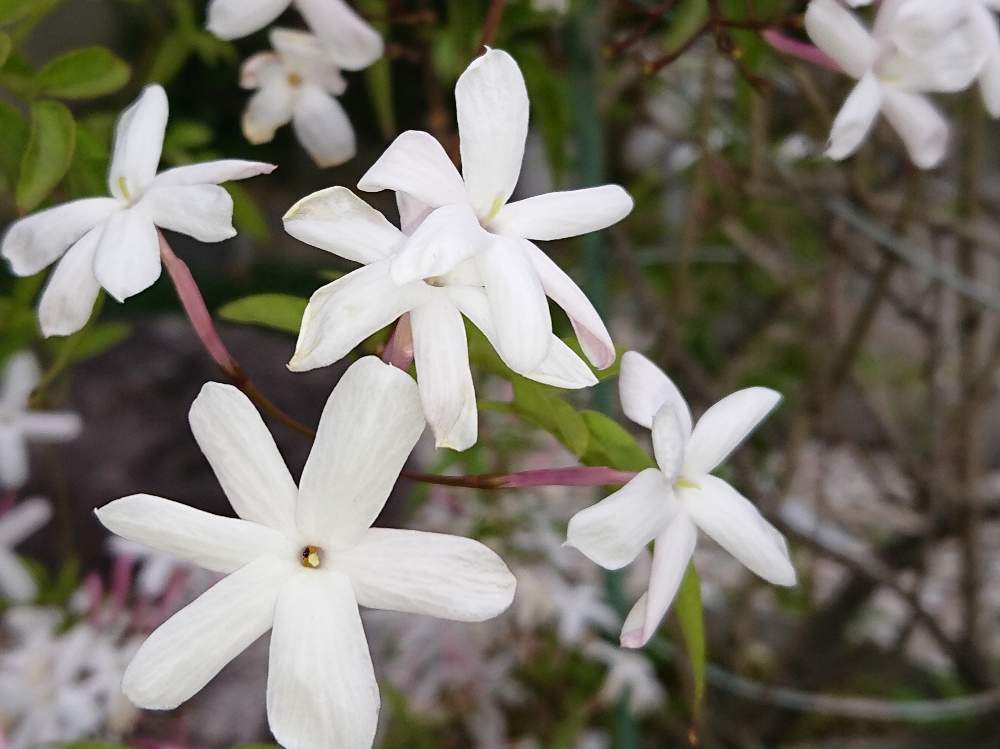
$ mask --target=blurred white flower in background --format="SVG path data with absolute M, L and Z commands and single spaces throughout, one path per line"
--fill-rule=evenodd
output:
M 27 481 L 29 473 L 28 443 L 60 443 L 75 439 L 82 430 L 82 422 L 77 414 L 63 411 L 38 411 L 28 409 L 31 394 L 42 378 L 36 358 L 30 352 L 20 352 L 11 356 L 4 367 L 3 381 L 0 385 L 0 488 L 10 490 L 19 489 Z
M 210 0 L 207 11 L 207 29 L 222 39 L 239 38 L 260 30 L 274 21 L 291 5 L 301 13 L 310 29 L 322 42 L 329 60 L 343 70 L 357 70 L 367 67 L 383 55 L 384 45 L 381 36 L 343 0 Z
M 333 167 L 350 160 L 356 153 L 355 133 L 347 114 L 335 97 L 344 93 L 347 85 L 339 69 L 332 61 L 318 38 L 305 32 L 277 28 L 270 31 L 270 40 L 274 51 L 257 53 L 245 61 L 241 69 L 240 86 L 256 90 L 243 114 L 242 125 L 245 136 L 253 145 L 271 141 L 277 129 L 291 122 L 297 138 L 319 167 Z
M 28 569 L 17 557 L 13 551 L 14 547 L 32 535 L 49 521 L 51 514 L 51 507 L 47 500 L 40 498 L 30 498 L 0 514 L 0 598 L 7 598 L 20 603 L 32 600 L 36 594 L 36 585 Z
M 30 276 L 59 260 L 42 295 L 38 312 L 43 335 L 70 335 L 85 326 L 102 286 L 120 303 L 154 284 L 162 271 L 157 227 L 185 234 L 203 242 L 217 242 L 236 236 L 232 223 L 233 200 L 220 183 L 270 173 L 276 167 L 260 162 L 225 160 L 172 168 L 157 174 L 168 118 L 168 101 L 162 86 L 148 85 L 135 103 L 123 112 L 116 127 L 108 184 L 111 196 L 80 199 L 38 212 L 14 223 L 4 237 L 0 252 L 9 262 L 14 275 Z
M 604 704 L 614 704 L 621 698 L 627 696 L 629 710 L 635 715 L 661 708 L 666 694 L 656 675 L 653 665 L 644 654 L 619 648 L 601 640 L 594 640 L 586 644 L 584 650 L 590 657 L 605 664 L 609 668 L 598 696 Z

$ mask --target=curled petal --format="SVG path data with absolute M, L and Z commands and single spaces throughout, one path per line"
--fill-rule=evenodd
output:
M 332 96 L 313 84 L 306 84 L 302 88 L 294 105 L 292 121 L 297 138 L 319 167 L 326 168 L 340 165 L 353 158 L 356 152 L 355 134 L 349 118 L 340 103 Z
M 262 162 L 233 159 L 227 159 L 200 163 L 172 168 L 159 173 L 153 181 L 153 187 L 183 186 L 217 184 L 251 178 L 259 175 L 272 173 L 277 167 L 275 165 Z
M 455 203 L 467 202 L 464 183 L 439 142 L 424 131 L 406 131 L 398 136 L 358 182 L 358 189 L 367 192 L 390 190 L 405 193 L 425 205 L 434 208 Z
M 399 285 L 448 273 L 465 260 L 477 254 L 489 244 L 492 236 L 483 230 L 468 204 L 453 204 L 436 209 L 425 218 L 392 261 L 391 271 L 394 281 Z
M 652 429 L 655 416 L 665 404 L 670 403 L 686 439 L 690 437 L 693 423 L 689 406 L 677 387 L 663 371 L 643 355 L 634 351 L 629 351 L 622 355 L 619 379 L 619 390 L 621 403 L 626 416 L 634 422 L 647 428 Z

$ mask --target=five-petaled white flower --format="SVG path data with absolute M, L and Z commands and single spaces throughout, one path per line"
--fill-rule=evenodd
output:
M 0 391 L 0 489 L 19 489 L 27 480 L 29 472 L 28 442 L 56 443 L 69 441 L 77 437 L 82 429 L 82 423 L 78 415 L 70 412 L 38 411 L 28 409 L 31 393 L 42 378 L 35 357 L 26 351 L 12 355 L 5 367 L 3 381 Z
M 1 251 L 15 274 L 29 277 L 61 258 L 42 295 L 38 316 L 44 335 L 68 335 L 84 327 L 102 286 L 120 302 L 150 287 L 160 275 L 161 267 L 157 227 L 183 233 L 205 242 L 218 242 L 234 236 L 232 199 L 220 183 L 272 172 L 275 166 L 258 162 L 226 160 L 179 167 L 157 173 L 168 116 L 168 101 L 162 86 L 152 85 L 121 116 L 117 126 L 108 181 L 111 197 L 84 198 L 36 213 L 13 224 L 3 240 Z
M 392 263 L 392 276 L 398 284 L 446 276 L 471 257 L 492 311 L 498 348 L 506 362 L 519 372 L 533 371 L 545 360 L 552 342 L 552 327 L 546 294 L 567 312 L 586 355 L 600 369 L 612 365 L 617 355 L 603 322 L 583 292 L 532 240 L 556 240 L 603 229 L 623 219 L 631 210 L 634 202 L 620 186 L 612 185 L 540 195 L 508 204 L 520 174 L 529 120 L 529 101 L 523 76 L 514 59 L 501 50 L 490 50 L 469 65 L 457 82 L 455 93 L 463 175 L 456 170 L 440 144 L 426 132 L 410 131 L 401 134 L 357 184 L 364 191 L 395 190 L 399 199 L 404 231 L 408 233 L 426 216 L 427 229 L 416 233 Z
M 274 29 L 269 33 L 274 52 L 259 53 L 246 60 L 241 71 L 241 87 L 248 89 L 257 89 L 244 111 L 242 123 L 245 136 L 253 145 L 269 142 L 278 128 L 291 122 L 298 139 L 319 167 L 334 167 L 351 159 L 356 152 L 355 134 L 347 115 L 335 96 L 344 93 L 347 85 L 338 68 L 329 58 L 318 38 L 308 33 L 286 29 Z
M 465 261 L 449 273 L 429 280 L 416 279 L 398 286 L 391 276 L 391 266 L 408 237 L 345 187 L 334 187 L 306 197 L 290 209 L 285 218 L 285 230 L 300 240 L 365 266 L 315 291 L 303 317 L 295 353 L 288 366 L 294 371 L 305 371 L 337 361 L 372 334 L 408 312 L 421 400 L 439 446 L 463 450 L 477 442 L 476 397 L 470 368 L 463 314 L 478 327 L 503 356 L 504 349 L 499 345 L 495 318 L 473 260 Z M 512 368 L 533 380 L 564 388 L 583 388 L 598 382 L 589 368 L 567 345 L 549 332 L 550 346 L 545 360 L 532 370 L 521 370 L 508 360 Z M 417 242 L 447 215 L 438 210 L 422 223 L 412 238 Z
M 0 598 L 6 598 L 21 603 L 29 601 L 35 597 L 37 587 L 29 571 L 13 552 L 12 548 L 30 536 L 47 523 L 51 515 L 51 506 L 45 499 L 35 497 L 24 501 L 0 515 Z
M 567 543 L 606 569 L 617 569 L 629 564 L 650 541 L 655 541 L 649 588 L 626 617 L 620 641 L 624 647 L 642 647 L 652 637 L 675 596 L 694 551 L 699 527 L 752 571 L 776 585 L 794 586 L 796 578 L 783 537 L 753 506 L 727 482 L 710 474 L 778 403 L 781 396 L 773 390 L 756 386 L 731 394 L 708 409 L 693 429 L 690 409 L 672 381 L 653 363 L 632 350 L 622 356 L 619 394 L 626 417 L 652 430 L 654 454 L 659 467 L 642 471 L 618 491 L 593 506 L 576 514 L 569 523 Z
M 192 696 L 252 642 L 272 628 L 267 696 L 267 716 L 274 736 L 288 749 L 369 749 L 376 729 L 380 698 L 357 605 L 436 616 L 461 621 L 482 621 L 505 611 L 513 598 L 516 581 L 497 554 L 474 540 L 441 534 L 370 527 L 383 507 L 405 461 L 425 427 L 416 385 L 408 374 L 369 356 L 349 367 L 327 402 L 298 489 L 258 413 L 241 391 L 226 385 L 207 383 L 191 408 L 190 421 L 194 435 L 241 520 L 216 516 L 161 498 L 141 494 L 117 500 L 96 511 L 100 521 L 113 532 L 227 576 L 153 632 L 127 668 L 122 687 L 136 705 L 151 709 L 172 709 Z
M 326 50 L 328 58 L 341 69 L 358 70 L 367 67 L 383 55 L 384 45 L 381 36 L 343 0 L 211 0 L 207 12 L 207 28 L 218 37 L 225 39 L 241 38 L 263 28 L 274 21 L 291 5 L 297 8 L 314 34 L 320 38 Z
M 806 29 L 813 42 L 839 65 L 844 72 L 858 81 L 834 121 L 827 154 L 831 159 L 843 159 L 854 153 L 864 140 L 881 110 L 903 140 L 912 161 L 920 168 L 933 168 L 944 158 L 948 141 L 948 125 L 923 92 L 952 92 L 964 89 L 973 81 L 981 68 L 983 53 L 976 41 L 977 31 L 967 22 L 940 31 L 931 45 L 918 50 L 907 47 L 897 30 L 906 16 L 908 0 L 886 0 L 880 4 L 872 32 L 868 31 L 853 13 L 836 0 L 811 0 L 805 16 Z

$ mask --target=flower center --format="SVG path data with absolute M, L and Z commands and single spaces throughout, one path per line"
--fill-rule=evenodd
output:
M 497 196 L 491 205 L 488 215 L 482 220 L 481 224 L 487 229 L 486 225 L 496 218 L 500 211 L 504 206 L 504 200 L 499 196 Z
M 303 82 L 303 78 L 299 73 L 292 72 L 288 74 L 287 79 L 288 84 L 294 88 L 301 86 Z
M 127 180 L 125 176 L 120 176 L 118 179 L 118 186 L 121 193 L 127 202 L 131 202 L 132 199 L 130 193 L 128 186 Z
M 443 287 L 447 286 L 447 280 L 442 276 L 430 276 L 432 277 L 425 278 L 424 282 L 431 286 L 438 287 Z
M 697 489 L 695 490 L 701 489 L 700 485 L 694 482 L 682 477 L 677 479 L 674 484 L 678 488 Z
M 321 567 L 323 553 L 319 546 L 309 545 L 304 547 L 300 553 L 300 562 L 303 567 L 314 569 Z

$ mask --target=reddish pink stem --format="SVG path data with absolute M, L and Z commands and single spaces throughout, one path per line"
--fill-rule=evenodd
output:
M 837 63 L 823 51 L 813 45 L 793 38 L 773 29 L 768 29 L 762 32 L 762 37 L 774 49 L 784 54 L 836 72 L 843 72 Z
M 400 317 L 389 339 L 382 352 L 382 360 L 402 370 L 407 370 L 413 361 L 414 356 L 412 332 L 409 313 Z
M 498 489 L 552 486 L 597 486 L 625 484 L 636 475 L 632 472 L 620 471 L 606 467 L 569 467 L 563 468 L 529 470 L 510 474 L 489 474 L 454 476 L 403 472 L 403 476 L 411 480 L 440 485 L 484 489 Z

